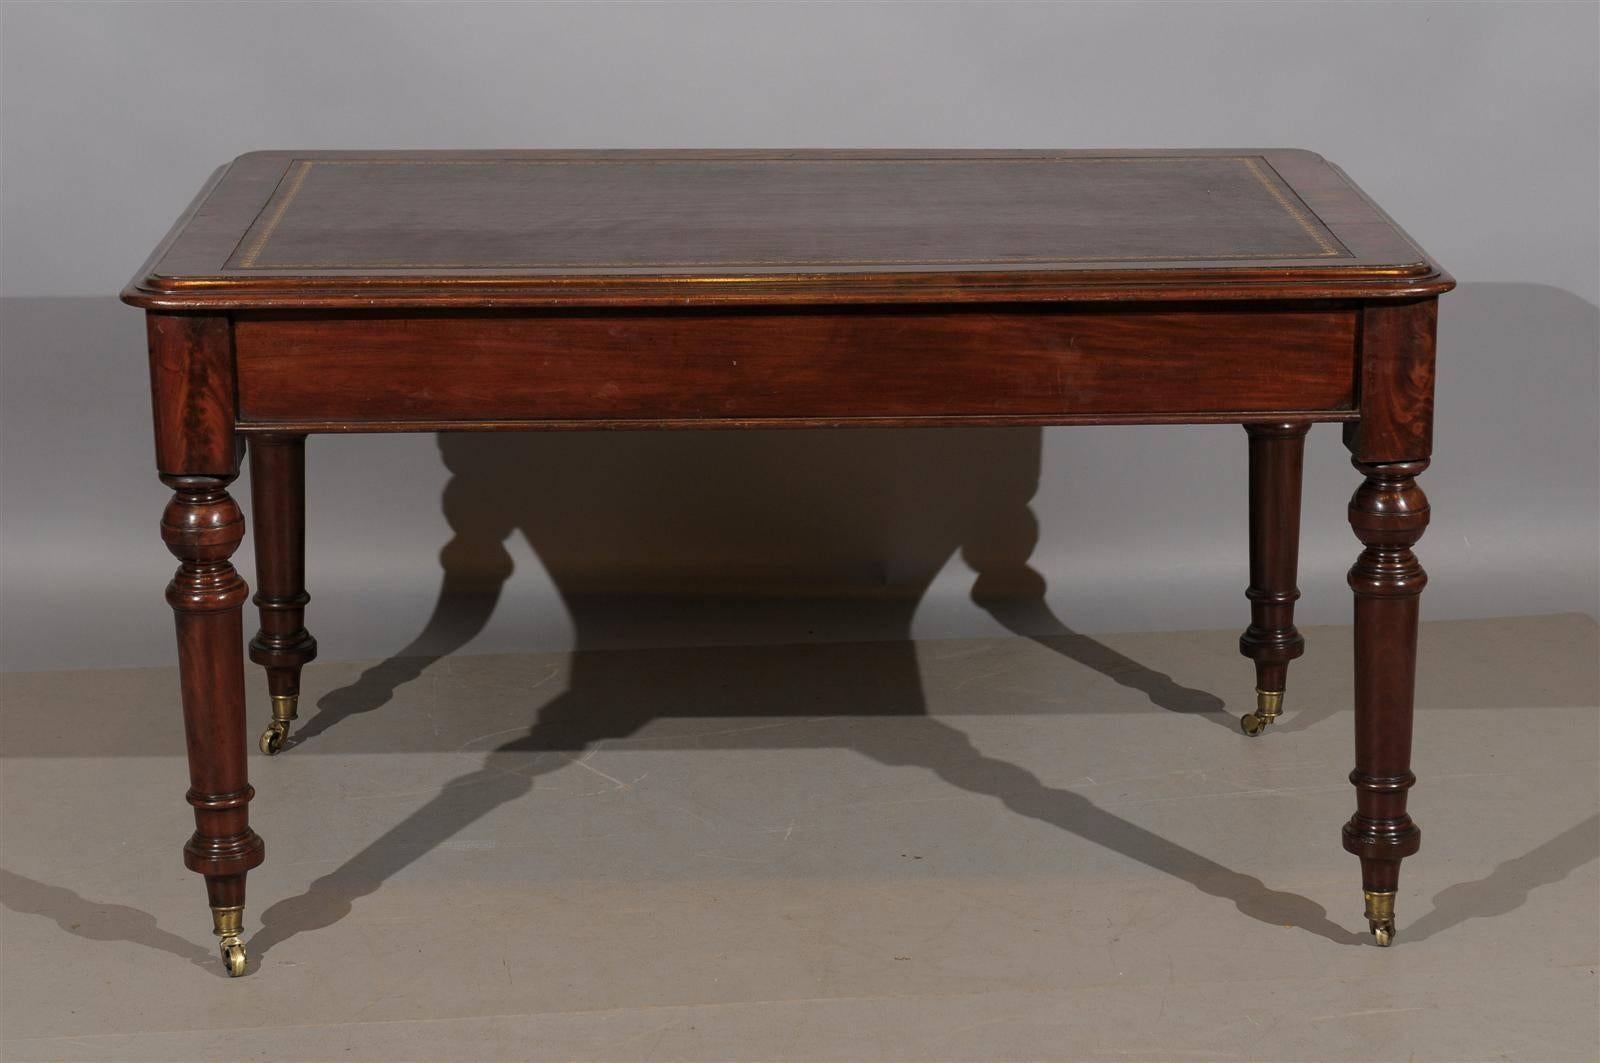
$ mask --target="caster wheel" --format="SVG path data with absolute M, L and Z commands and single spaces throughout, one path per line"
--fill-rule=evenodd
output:
M 288 735 L 288 725 L 275 722 L 266 729 L 260 737 L 258 745 L 262 753 L 269 756 L 274 755 L 282 750 Z
M 1392 891 L 1364 891 L 1369 928 L 1377 945 L 1385 948 L 1392 944 L 1395 934 L 1394 907 L 1396 894 Z
M 1266 726 L 1266 722 L 1261 717 L 1254 713 L 1246 713 L 1240 719 L 1241 729 L 1245 735 L 1254 737 L 1260 735 Z
M 221 954 L 224 965 L 229 977 L 238 977 L 244 974 L 247 966 L 247 953 L 244 945 L 237 941 L 230 943 L 222 943 L 221 948 Z

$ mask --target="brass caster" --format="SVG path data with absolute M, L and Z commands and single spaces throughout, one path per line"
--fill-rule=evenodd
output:
M 1255 712 L 1243 715 L 1240 720 L 1241 729 L 1245 735 L 1254 737 L 1262 733 L 1282 712 L 1283 691 L 1265 691 L 1258 688 L 1256 692 L 1257 696 L 1257 707 Z
M 284 748 L 292 723 L 297 717 L 298 694 L 292 695 L 275 695 L 271 696 L 272 710 L 272 722 L 262 734 L 258 744 L 262 753 L 270 756 L 276 754 Z
M 244 944 L 237 939 L 223 940 L 220 947 L 222 959 L 229 977 L 239 977 L 245 973 L 247 965 L 247 953 Z
M 285 723 L 274 722 L 261 734 L 258 744 L 260 751 L 264 754 L 269 756 L 277 754 L 283 747 L 289 733 L 289 725 Z
M 238 977 L 245 973 L 247 962 L 247 952 L 241 938 L 243 907 L 212 907 L 214 931 L 219 940 L 220 953 L 225 969 L 230 977 Z
M 1365 911 L 1371 932 L 1377 944 L 1381 947 L 1390 947 L 1395 937 L 1394 909 L 1395 892 L 1364 891 L 1365 903 Z

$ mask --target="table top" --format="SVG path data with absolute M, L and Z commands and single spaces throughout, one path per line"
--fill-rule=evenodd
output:
M 1433 295 L 1451 287 L 1450 278 L 1340 171 L 1315 153 L 1293 150 L 1227 151 L 965 151 L 257 152 L 240 157 L 216 175 L 123 294 L 134 305 L 183 309 L 420 306 L 583 306 L 1382 297 Z

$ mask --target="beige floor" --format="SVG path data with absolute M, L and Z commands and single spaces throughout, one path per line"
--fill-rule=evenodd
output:
M 9 675 L 4 682 L 0 941 L 6 1059 L 668 1060 L 1043 1059 L 1595 1059 L 1600 1050 L 1596 968 L 1600 961 L 1600 738 L 1594 622 L 1571 616 L 1425 626 L 1412 807 L 1426 839 L 1404 871 L 1397 947 L 1381 951 L 1364 935 L 1356 861 L 1340 849 L 1338 828 L 1351 809 L 1348 630 L 1310 630 L 1311 653 L 1293 669 L 1286 722 L 1262 740 L 1244 740 L 1233 725 L 1251 684 L 1230 632 L 593 652 L 386 663 L 318 662 L 308 673 L 302 742 L 274 760 L 253 757 L 254 818 L 270 857 L 250 878 L 251 970 L 230 982 L 214 957 L 200 883 L 177 858 L 189 828 L 171 670 Z M 253 717 L 265 715 L 252 674 Z

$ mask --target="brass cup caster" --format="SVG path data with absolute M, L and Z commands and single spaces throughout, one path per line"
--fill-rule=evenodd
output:
M 244 974 L 247 966 L 247 952 L 241 938 L 243 907 L 238 907 L 212 908 L 215 935 L 218 937 L 222 961 L 229 977 L 238 977 Z
M 297 717 L 298 694 L 293 695 L 275 695 L 271 696 L 272 710 L 272 721 L 260 737 L 258 745 L 262 753 L 271 756 L 281 751 L 287 740 L 293 722 Z
M 1377 944 L 1381 947 L 1391 946 L 1395 935 L 1394 912 L 1395 892 L 1384 892 L 1364 891 L 1365 903 L 1365 913 L 1369 923 L 1369 927 Z
M 1243 715 L 1240 719 L 1241 730 L 1248 736 L 1258 736 L 1282 713 L 1283 691 L 1266 691 L 1258 688 L 1256 692 L 1257 696 L 1257 707 L 1255 712 Z

